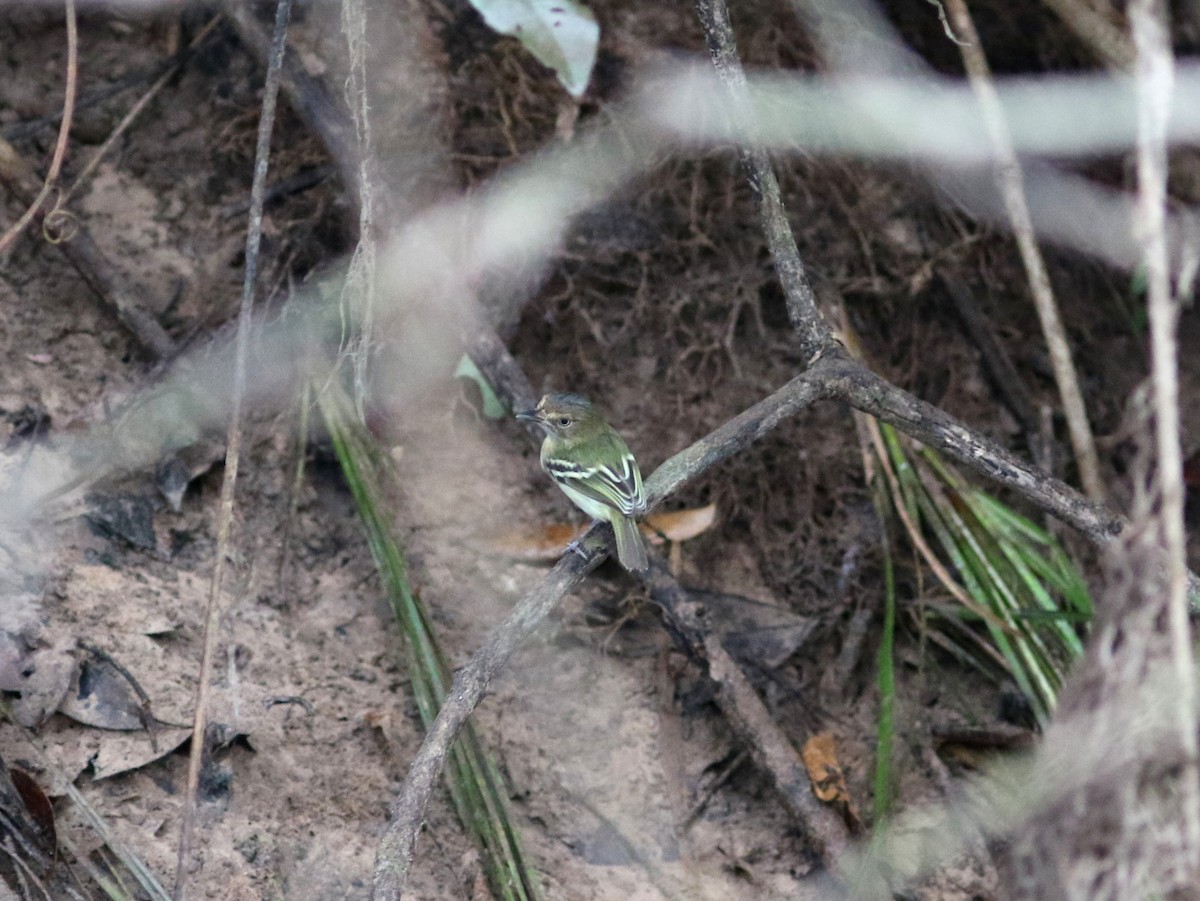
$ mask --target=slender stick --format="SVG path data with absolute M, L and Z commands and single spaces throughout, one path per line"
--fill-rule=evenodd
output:
M 175 343 L 154 317 L 139 306 L 136 299 L 145 292 L 122 272 L 102 251 L 83 224 L 76 223 L 73 233 L 67 238 L 60 239 L 53 245 L 62 253 L 93 292 L 102 307 L 134 337 L 143 353 L 155 360 L 171 358 L 177 351 Z M 16 197 L 32 205 L 39 191 L 37 178 L 31 167 L 8 142 L 0 137 L 0 183 L 9 188 Z
M 1173 297 L 1166 234 L 1167 169 L 1166 134 L 1174 82 L 1174 64 L 1167 26 L 1167 12 L 1161 0 L 1133 0 L 1128 9 L 1136 55 L 1135 68 L 1138 98 L 1138 131 L 1137 154 L 1138 198 L 1136 229 L 1145 249 L 1158 465 L 1157 477 L 1161 498 L 1159 514 L 1167 558 L 1168 584 L 1168 626 L 1170 633 L 1172 661 L 1177 682 L 1175 699 L 1184 761 L 1179 781 L 1185 845 L 1183 858 L 1193 879 L 1200 877 L 1200 767 L 1196 731 L 1196 687 L 1188 615 L 1186 550 L 1183 520 L 1184 498 L 1180 441 L 1177 328 L 1179 311 L 1177 299 Z
M 588 556 L 569 553 L 562 558 L 543 582 L 522 600 L 504 622 L 458 673 L 432 727 L 428 732 L 409 770 L 401 793 L 392 805 L 390 822 L 377 852 L 373 882 L 373 898 L 379 901 L 398 901 L 403 895 L 416 841 L 428 803 L 453 744 L 466 720 L 482 699 L 492 679 L 503 667 L 511 655 L 542 622 L 564 594 L 580 582 L 586 574 L 604 559 L 603 545 L 598 543 L 594 529 L 581 543 Z
M 97 150 L 93 154 L 83 169 L 55 204 L 55 212 L 64 207 L 81 187 L 85 184 L 116 143 L 160 91 L 181 69 L 187 58 L 187 54 L 193 51 L 202 44 L 221 22 L 221 14 L 212 17 L 192 39 L 184 53 L 178 55 L 177 59 L 143 94 L 130 108 Z
M 1096 56 L 1109 68 L 1124 71 L 1132 70 L 1134 63 L 1134 49 L 1128 36 L 1093 4 L 1085 0 L 1043 0 L 1077 36 L 1088 45 Z
M 233 390 L 227 436 L 226 462 L 222 486 L 215 559 L 208 599 L 204 631 L 204 645 L 197 687 L 184 807 L 175 879 L 175 900 L 183 901 L 186 894 L 186 869 L 191 854 L 200 772 L 205 740 L 209 686 L 214 666 L 222 607 L 220 603 L 221 585 L 233 518 L 234 499 L 239 465 L 241 441 L 241 417 L 246 389 L 246 378 L 259 250 L 261 242 L 264 199 L 280 72 L 292 2 L 288 0 L 278 0 L 271 52 L 257 137 L 255 165 L 251 191 L 252 203 L 246 241 L 246 265 L 235 346 Z
M 75 0 L 65 0 L 66 23 L 68 44 L 68 54 L 65 93 L 62 118 L 50 167 L 40 192 L 17 222 L 0 237 L 0 257 L 4 256 L 20 234 L 34 218 L 57 183 L 67 146 L 74 111 L 77 83 L 78 37 Z
M 733 114 L 738 117 L 738 134 L 744 139 L 739 145 L 739 155 L 746 170 L 751 188 L 759 198 L 762 227 L 785 295 L 789 317 L 800 341 L 803 355 L 809 363 L 833 342 L 832 335 L 817 306 L 816 298 L 806 274 L 782 200 L 779 183 L 767 152 L 759 140 L 757 127 L 752 116 L 746 77 L 740 62 L 727 7 L 723 0 L 697 0 L 697 9 L 716 72 L 730 96 Z
M 840 859 L 848 848 L 850 837 L 846 824 L 832 808 L 819 800 L 813 792 L 810 778 L 801 758 L 737 663 L 723 645 L 719 635 L 709 624 L 702 604 L 693 599 L 671 574 L 658 555 L 654 555 L 650 568 L 642 579 L 652 598 L 663 609 L 672 633 L 687 652 L 703 664 L 717 691 L 714 699 L 726 720 L 742 740 L 759 766 L 769 777 L 815 853 L 829 872 L 837 875 Z
M 971 86 L 978 99 L 995 157 L 995 173 L 1022 261 L 1048 350 L 1082 484 L 1087 495 L 1093 500 L 1103 502 L 1106 495 L 1094 439 L 1076 370 L 1046 264 L 1039 247 L 1026 195 L 1022 167 L 1017 157 L 987 60 L 965 0 L 944 0 L 951 21 L 962 42 L 958 44 Z

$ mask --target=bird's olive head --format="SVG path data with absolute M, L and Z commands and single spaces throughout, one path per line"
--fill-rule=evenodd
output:
M 596 416 L 591 403 L 578 395 L 565 393 L 544 395 L 535 409 L 516 414 L 517 419 L 538 424 L 549 436 L 563 438 L 571 436 L 580 430 L 581 425 L 586 427 Z

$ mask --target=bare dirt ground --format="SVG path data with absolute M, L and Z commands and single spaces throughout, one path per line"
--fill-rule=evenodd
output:
M 319 438 L 306 447 L 308 474 L 294 496 L 298 419 L 291 410 L 248 424 L 212 718 L 226 731 L 206 771 L 191 898 L 368 898 L 374 848 L 422 732 L 402 664 L 405 652 L 340 473 Z M 611 563 L 595 574 L 512 663 L 476 717 L 508 778 L 527 848 L 555 900 L 819 898 L 804 842 L 713 706 L 633 582 Z M 798 363 L 750 194 L 728 152 L 668 161 L 654 181 L 587 218 L 505 338 L 538 389 L 570 389 L 605 401 L 646 471 L 790 377 Z M 3 761 L 30 771 L 55 800 L 59 827 L 84 853 L 100 844 L 63 788 L 71 782 L 168 887 L 174 872 L 190 720 L 215 541 L 221 464 L 192 481 L 177 513 L 146 473 L 99 487 L 30 537 L 37 554 L 10 559 L 0 626 L 23 642 L 60 698 L 84 641 L 122 663 L 150 696 L 159 734 L 101 729 L 57 713 L 42 717 L 30 697 L 0 728 Z M 881 605 L 876 526 L 849 412 L 825 405 L 799 418 L 685 491 L 678 506 L 718 505 L 718 525 L 681 548 L 682 582 L 753 599 L 813 622 L 812 634 L 777 666 L 750 670 L 762 697 L 796 743 L 815 731 L 832 732 L 857 807 L 869 811 L 876 707 L 872 667 L 876 617 L 857 653 L 843 654 L 854 613 Z M 930 265 L 951 267 L 980 291 L 1016 363 L 1043 402 L 1054 395 L 1012 242 L 934 204 L 899 175 L 848 163 L 789 160 L 781 173 L 802 256 L 845 296 L 868 350 L 895 381 L 1025 453 L 1015 422 L 1001 407 Z M 256 56 L 222 25 L 122 139 L 70 207 L 114 263 L 140 286 L 138 301 L 182 344 L 205 341 L 234 315 L 242 277 L 244 222 L 262 77 Z M 453 666 L 463 663 L 544 569 L 480 550 L 482 534 L 571 517 L 516 426 L 455 417 L 456 387 L 451 379 L 425 421 L 395 426 L 404 507 L 397 528 Z M 0 444 L 91 425 L 157 374 L 58 252 L 34 233 L 0 264 Z M 462 186 L 471 186 L 554 137 L 565 99 L 551 77 L 511 42 L 495 39 L 461 3 L 426 10 L 453 101 L 449 166 Z M 936 801 L 948 788 L 952 767 L 933 751 L 932 731 L 953 725 L 1000 726 L 1003 689 L 936 653 L 901 611 L 896 762 L 900 806 Z M 139 16 L 93 8 L 81 17 L 80 106 L 66 172 L 76 174 L 179 40 L 176 14 Z M 1099 434 L 1112 433 L 1144 359 L 1122 277 L 1071 255 L 1051 257 Z M 55 127 L 7 131 L 59 112 L 65 49 L 59 11 L 12 5 L 0 14 L 0 130 L 42 172 Z M 263 284 L 272 290 L 347 251 L 351 208 L 335 175 L 269 206 Z M 617 4 L 598 10 L 606 39 L 598 79 L 581 115 L 602 115 L 627 69 L 659 54 L 703 51 L 690 4 Z M 446 796 L 437 798 L 419 849 L 412 897 L 431 900 L 490 896 Z M 742 41 L 748 61 L 769 67 L 811 64 L 800 27 L 782 8 L 751 4 Z M 272 182 L 328 161 L 320 143 L 284 105 L 276 130 Z M 920 898 L 1002 898 L 991 865 L 968 859 L 922 887 Z M 1185 452 L 1200 443 L 1196 355 L 1185 351 Z M 1054 54 L 1008 59 L 1012 68 L 1073 60 L 1047 37 Z M 916 605 L 924 582 L 903 570 L 905 605 Z M 135 529 L 111 525 L 113 503 L 135 510 Z M 130 90 L 100 101 L 92 93 L 138 73 Z M 1184 319 L 1184 347 L 1195 350 L 1199 330 L 1192 312 Z M 916 28 L 921 41 L 937 46 L 933 19 Z M 185 42 L 207 15 L 183 15 Z M 706 787 L 733 762 L 730 777 L 708 797 Z M 9 197 L 3 219 L 13 221 L 21 207 Z

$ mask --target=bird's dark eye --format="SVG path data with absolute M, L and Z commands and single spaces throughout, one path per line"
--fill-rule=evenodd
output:
M 557 420 L 559 427 L 568 427 L 571 423 L 571 419 L 566 416 L 562 416 Z

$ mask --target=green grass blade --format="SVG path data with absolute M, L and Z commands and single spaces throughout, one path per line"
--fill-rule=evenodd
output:
M 1057 671 L 1049 657 L 1040 635 L 1022 627 L 1017 614 L 1023 607 L 1016 595 L 1012 578 L 1004 572 L 1003 560 L 997 553 L 993 536 L 963 515 L 963 510 L 946 499 L 940 508 L 948 523 L 959 556 L 966 568 L 960 571 L 970 586 L 973 595 L 984 603 L 1010 630 L 1009 634 L 988 624 L 1000 652 L 1010 661 L 1010 673 L 1041 719 L 1045 719 L 1053 706 L 1059 680 Z
M 877 654 L 877 685 L 879 693 L 879 712 L 878 716 L 874 784 L 873 822 L 880 823 L 891 808 L 892 782 L 891 764 L 894 739 L 894 715 L 895 681 L 894 667 L 895 599 L 895 578 L 890 538 L 885 535 L 883 542 L 885 590 L 883 630 Z
M 425 607 L 411 587 L 404 554 L 391 532 L 384 482 L 391 470 L 355 413 L 351 402 L 334 384 L 318 397 L 318 404 L 355 503 L 386 594 L 412 652 L 409 669 L 414 698 L 426 729 L 432 724 L 451 685 L 451 672 L 434 634 Z M 526 863 L 518 832 L 508 813 L 508 791 L 471 722 L 466 723 L 452 751 L 445 779 L 457 814 L 478 848 L 494 896 L 505 901 L 541 901 L 539 874 Z
M 1092 607 L 1086 585 L 1052 534 L 985 492 L 972 488 L 930 448 L 914 454 L 908 441 L 889 426 L 879 426 L 894 481 L 890 486 L 893 503 L 901 506 L 926 536 L 929 547 L 948 563 L 957 578 L 960 604 L 970 597 L 973 608 L 962 608 L 954 618 L 984 625 L 989 657 L 997 657 L 1042 720 L 1051 711 L 1066 668 L 1083 650 L 1076 624 L 1089 618 Z M 969 653 L 948 635 L 947 646 L 958 649 L 961 659 Z

